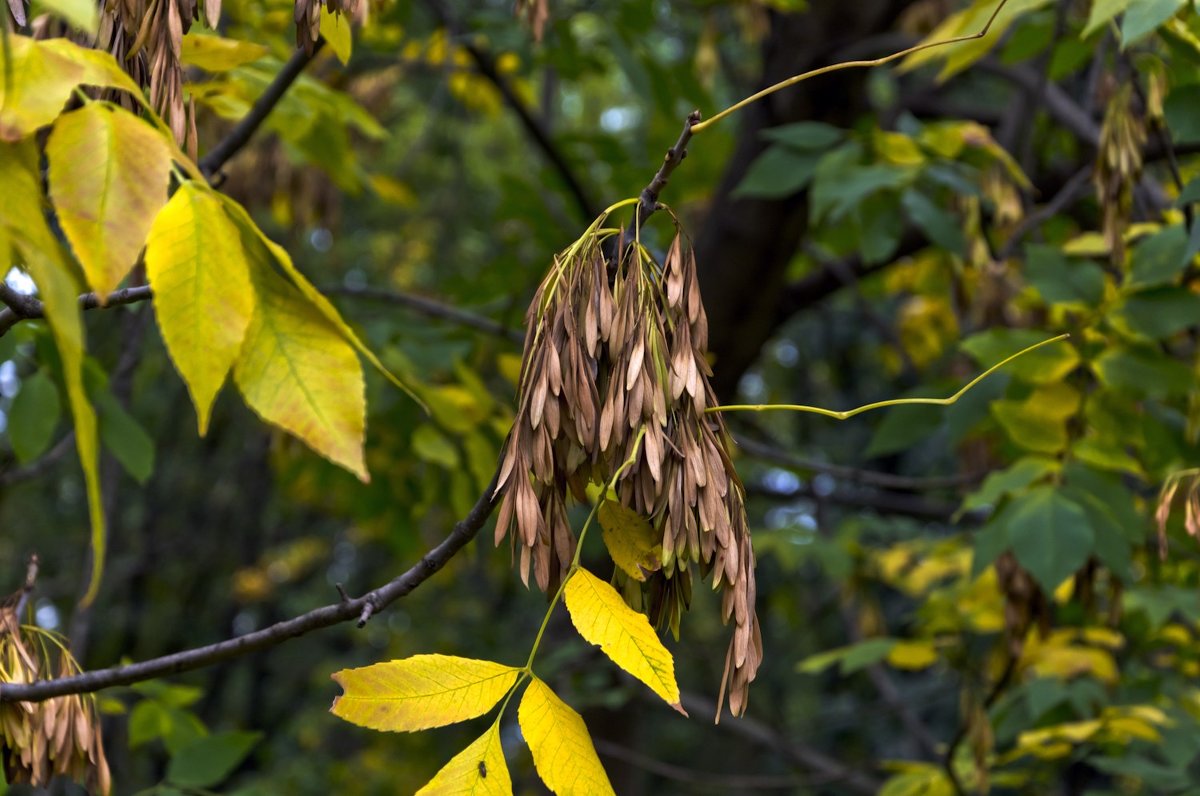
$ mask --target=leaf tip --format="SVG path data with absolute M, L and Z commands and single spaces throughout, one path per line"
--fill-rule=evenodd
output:
M 670 703 L 670 707 L 671 707 L 679 713 L 686 718 L 690 718 L 690 716 L 686 710 L 683 707 L 680 701 L 673 702 L 675 703 Z

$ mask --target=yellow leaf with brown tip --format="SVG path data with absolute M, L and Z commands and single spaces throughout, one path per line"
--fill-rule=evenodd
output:
M 567 582 L 564 597 L 572 622 L 583 638 L 596 645 L 621 668 L 645 684 L 668 703 L 681 712 L 679 689 L 676 682 L 673 658 L 655 633 L 646 616 L 631 609 L 614 588 L 583 569 L 578 569 Z

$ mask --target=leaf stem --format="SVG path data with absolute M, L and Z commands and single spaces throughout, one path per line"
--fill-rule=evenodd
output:
M 730 405 L 711 407 L 705 413 L 744 411 L 751 412 L 774 411 L 792 411 L 816 414 L 839 420 L 845 420 L 860 414 L 874 410 L 891 407 L 907 405 L 927 405 L 948 406 L 954 404 L 966 393 L 986 378 L 1018 358 L 1039 348 L 1068 338 L 1070 334 L 1063 334 L 1034 344 L 1006 358 L 979 375 L 951 396 L 944 398 L 911 398 L 893 399 L 871 403 L 847 411 L 837 411 L 814 406 L 782 404 L 740 405 Z
M 922 43 L 877 59 L 846 61 L 814 69 L 786 79 L 740 101 L 704 121 L 698 121 L 690 125 L 690 132 L 695 135 L 724 118 L 772 94 L 817 76 L 853 68 L 870 68 L 883 65 L 923 50 L 980 39 L 988 34 L 1000 12 L 1009 0 L 1001 0 L 982 29 L 977 33 L 958 36 L 947 39 Z
M 553 612 L 564 593 L 566 585 L 579 568 L 583 543 L 589 528 L 597 515 L 600 506 L 609 490 L 613 489 L 625 471 L 636 461 L 645 433 L 644 425 L 639 431 L 629 457 L 620 465 L 605 487 L 600 500 L 595 503 L 580 532 L 573 558 L 567 573 L 551 601 L 540 626 L 531 649 L 529 657 L 522 670 L 523 675 L 533 677 L 532 665 Z M 513 688 L 514 692 L 521 681 L 519 679 Z

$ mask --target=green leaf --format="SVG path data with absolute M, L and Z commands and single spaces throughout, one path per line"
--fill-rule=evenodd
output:
M 1194 326 L 1200 315 L 1200 295 L 1179 287 L 1162 287 L 1145 290 L 1128 296 L 1110 319 L 1123 326 L 1132 333 L 1157 340 L 1168 337 Z
M 1097 558 L 1125 583 L 1133 581 L 1132 560 L 1132 547 L 1128 537 L 1115 515 L 1099 498 L 1076 486 L 1069 484 L 1061 489 L 1061 494 L 1083 509 L 1094 535 L 1094 550 Z
M 1101 382 L 1111 388 L 1120 389 L 1136 394 L 1160 398 L 1185 394 L 1193 388 L 1194 384 L 1191 368 L 1151 346 L 1139 347 L 1116 347 L 1105 349 L 1093 363 L 1093 368 Z
M 43 453 L 49 445 L 61 415 L 61 404 L 57 387 L 45 371 L 38 371 L 22 381 L 8 414 L 8 425 L 13 451 L 20 463 L 28 463 Z
M 585 569 L 579 568 L 569 577 L 564 590 L 564 599 L 573 624 L 585 640 L 597 646 L 622 669 L 642 682 L 674 708 L 684 714 L 675 677 L 673 658 L 657 636 L 645 615 L 631 609 L 612 586 L 598 579 Z
M 1075 303 L 1096 307 L 1104 297 L 1105 277 L 1103 269 L 1091 260 L 1066 257 L 1057 247 L 1041 245 L 1026 246 L 1026 277 L 1046 303 Z
M 167 202 L 167 188 L 171 165 L 171 151 L 159 132 L 123 109 L 106 103 L 90 102 L 78 110 L 63 115 L 54 126 L 46 146 L 49 169 L 49 192 L 64 232 L 84 270 L 90 287 L 103 299 L 116 288 L 135 263 L 157 214 Z
M 1036 486 L 1015 499 L 1006 521 L 1010 543 L 1017 560 L 1038 582 L 1047 593 L 1052 592 L 1069 576 L 1081 567 L 1092 553 L 1095 540 L 1093 529 L 1083 508 L 1063 495 L 1053 486 Z
M 559 796 L 587 795 L 592 796 L 612 796 L 614 791 L 600 762 L 582 718 L 539 679 L 533 677 L 523 697 L 518 710 L 518 719 L 522 733 L 530 749 L 537 772 L 549 789 Z
M 904 224 L 896 198 L 891 194 L 878 194 L 869 198 L 855 208 L 853 215 L 859 237 L 860 253 L 864 262 L 870 264 L 886 262 L 892 259 L 898 247 Z
M 343 65 L 347 65 L 351 57 L 353 41 L 351 26 L 351 21 L 348 14 L 336 14 L 330 13 L 325 5 L 321 5 L 319 27 L 320 32 L 338 59 Z
M 226 72 L 244 64 L 251 63 L 268 54 L 270 48 L 256 43 L 201 33 L 194 28 L 182 38 L 181 60 L 184 64 L 196 67 L 209 72 Z
M 631 578 L 640 582 L 646 579 L 645 573 L 661 569 L 661 534 L 656 532 L 650 522 L 635 511 L 614 500 L 604 500 L 597 511 L 603 540 L 614 563 Z
M 1091 9 L 1088 20 L 1081 34 L 1081 38 L 1086 38 L 1121 13 L 1130 5 L 1131 0 L 1094 0 Z
M 803 660 L 797 666 L 798 672 L 806 674 L 816 674 L 835 664 L 839 664 L 839 670 L 842 675 L 848 675 L 886 659 L 896 645 L 897 640 L 892 638 L 870 638 L 854 644 L 818 653 Z
M 37 168 L 38 158 L 35 142 L 30 139 L 18 145 L 0 144 L 0 218 L 38 289 L 62 364 L 64 379 L 75 425 L 76 445 L 84 475 L 92 534 L 92 566 L 90 583 L 81 604 L 90 605 L 98 591 L 104 563 L 106 542 L 105 521 L 99 483 L 97 420 L 83 385 L 84 332 L 78 303 L 79 283 L 45 221 Z
M 168 766 L 166 778 L 172 784 L 186 788 L 211 788 L 223 782 L 242 762 L 261 738 L 261 733 L 253 732 L 228 731 L 213 734 L 197 740 L 179 750 L 172 758 Z
M 440 466 L 446 469 L 455 469 L 459 463 L 458 451 L 450 440 L 436 428 L 428 423 L 417 428 L 413 435 L 412 442 L 413 451 L 420 459 Z
M 96 407 L 99 413 L 101 441 L 131 477 L 143 485 L 153 473 L 155 464 L 155 442 L 139 422 L 106 390 L 96 400 Z
M 153 289 L 157 321 L 170 356 L 185 382 L 196 408 L 200 436 L 206 433 L 212 405 L 231 367 L 239 356 L 255 311 L 255 294 L 250 275 L 250 265 L 241 235 L 210 188 L 186 181 L 154 220 L 146 247 L 145 260 L 148 279 Z
M 864 455 L 868 458 L 887 455 L 905 450 L 926 439 L 942 425 L 945 416 L 938 407 L 913 405 L 909 406 L 902 405 L 888 410 L 872 435 Z M 919 395 L 927 395 L 927 392 L 919 391 Z
M 826 149 L 841 141 L 844 135 L 840 129 L 820 122 L 800 122 L 766 129 L 760 133 L 761 137 L 773 142 L 783 144 L 789 147 L 806 152 Z
M 902 204 L 909 218 L 935 245 L 961 257 L 966 251 L 966 240 L 959 217 L 939 206 L 924 194 L 915 189 L 908 189 L 902 196 Z
M 1022 458 L 1006 469 L 990 473 L 979 488 L 964 500 L 962 510 L 969 511 L 998 504 L 1002 498 L 1022 490 L 1034 483 L 1059 470 L 1059 462 L 1050 458 L 1034 456 L 1028 456 Z
M 1080 400 L 1079 392 L 1062 382 L 1040 388 L 1024 400 L 1002 400 L 993 402 L 991 406 L 992 414 L 1014 443 L 1025 449 L 1040 453 L 1055 454 L 1065 449 L 1069 440 L 1066 422 L 1079 410 Z
M 416 796 L 440 796 L 444 794 L 470 794 L 474 796 L 511 796 L 513 791 L 510 777 L 503 753 L 500 737 L 499 721 L 492 724 L 484 734 L 451 760 L 418 792 Z
M 767 149 L 755 159 L 741 181 L 731 194 L 735 197 L 777 199 L 793 195 L 805 187 L 812 179 L 819 157 L 814 154 L 799 152 L 789 147 L 777 145 Z
M 95 36 L 99 23 L 99 14 L 97 4 L 91 0 L 34 0 L 32 11 L 35 15 L 42 11 L 47 11 L 67 22 L 78 30 Z
M 1169 19 L 1182 7 L 1186 0 L 1137 0 L 1129 5 L 1124 15 L 1121 27 L 1122 49 L 1127 48 L 1154 31 Z
M 1200 143 L 1200 83 L 1191 83 L 1174 87 L 1168 95 L 1164 103 L 1164 112 L 1167 125 L 1176 144 Z
M 1176 207 L 1183 207 L 1190 204 L 1200 202 L 1200 177 L 1196 177 L 1191 179 L 1182 191 L 1176 202 Z
M 1132 265 L 1126 286 L 1133 288 L 1155 286 L 1170 283 L 1182 272 L 1187 265 L 1188 236 L 1181 223 L 1164 228 L 1160 231 L 1138 242 L 1132 253 Z
M 1004 371 L 1017 379 L 1033 384 L 1051 384 L 1059 382 L 1078 366 L 1081 360 L 1078 352 L 1068 340 L 1057 344 L 1044 346 L 1022 356 L 1005 367 Z M 961 348 L 982 366 L 990 366 L 1047 338 L 1047 334 L 1039 330 L 995 328 L 974 335 L 961 342 Z
M 234 368 L 234 380 L 249 407 L 263 419 L 295 435 L 315 451 L 358 476 L 364 482 L 370 481 L 363 453 L 365 426 L 365 387 L 360 361 L 337 327 L 275 269 L 264 247 L 258 246 L 250 254 L 251 276 L 259 301 Z M 243 237 L 243 245 L 254 246 L 254 242 Z
M 817 166 L 816 175 L 810 197 L 810 216 L 815 223 L 824 220 L 837 221 L 868 197 L 881 190 L 898 190 L 910 184 L 918 172 L 917 167 L 892 165 L 880 163 L 846 168 L 839 165 L 834 169 L 833 164 L 838 164 L 827 156 Z
M 335 699 L 330 711 L 347 722 L 377 730 L 409 732 L 448 725 L 477 717 L 489 711 L 516 683 L 519 669 L 490 661 L 442 655 L 418 655 L 407 658 L 336 672 L 331 676 L 345 692 Z

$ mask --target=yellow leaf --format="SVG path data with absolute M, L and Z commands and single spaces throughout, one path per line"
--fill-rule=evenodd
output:
M 181 59 L 184 64 L 197 67 L 209 72 L 224 72 L 257 60 L 269 52 L 268 48 L 260 44 L 213 35 L 203 34 L 193 30 L 182 38 Z
M 14 142 L 51 122 L 58 116 L 75 86 L 81 82 L 84 72 L 81 66 L 51 51 L 28 37 L 9 34 L 7 53 L 0 47 L 0 74 L 11 74 L 11 79 L 0 80 L 0 140 Z
M 82 46 L 67 39 L 50 39 L 37 42 L 37 46 L 44 52 L 73 63 L 83 70 L 78 83 L 119 89 L 128 92 L 147 107 L 141 89 L 121 67 L 110 53 L 104 51 Z
M 409 732 L 447 725 L 475 718 L 487 712 L 511 689 L 519 673 L 519 669 L 493 662 L 441 655 L 418 655 L 412 657 L 334 673 L 332 677 L 345 691 L 334 700 L 331 712 L 349 722 L 376 730 Z
M 83 268 L 90 286 L 103 299 L 116 288 L 134 264 L 157 213 L 167 201 L 167 188 L 171 163 L 171 150 L 158 132 L 128 112 L 116 106 L 95 102 L 60 117 L 49 137 L 46 149 L 49 162 L 49 191 L 64 232 Z
M 347 15 L 339 15 L 330 13 L 324 5 L 322 5 L 319 25 L 320 33 L 324 37 L 338 59 L 344 65 L 348 64 L 352 53 L 352 42 L 351 21 Z
M 499 723 L 495 722 L 482 736 L 453 758 L 440 770 L 430 782 L 417 792 L 417 796 L 457 796 L 461 794 L 472 796 L 512 796 L 512 785 L 500 742 Z
M 661 569 L 661 536 L 655 532 L 649 521 L 636 512 L 613 500 L 605 500 L 600 506 L 598 514 L 603 540 L 615 564 L 636 581 L 645 581 L 645 572 Z
M 154 291 L 155 314 L 167 348 L 189 390 L 196 408 L 200 436 L 206 433 L 212 403 L 239 354 L 254 313 L 255 297 L 250 277 L 250 266 L 238 231 L 211 190 L 196 183 L 185 182 L 155 219 L 147 241 L 145 257 L 147 276 Z
M 937 662 L 938 658 L 937 651 L 932 641 L 916 641 L 900 640 L 895 643 L 887 654 L 887 662 L 895 668 L 907 670 L 918 670 L 927 668 Z
M 77 451 L 84 474 L 92 534 L 92 570 L 88 589 L 81 603 L 87 606 L 93 601 L 99 588 L 105 558 L 106 534 L 99 479 L 97 421 L 83 384 L 84 332 L 77 301 L 79 289 L 75 275 L 45 221 L 39 182 L 37 146 L 30 139 L 18 145 L 0 144 L 0 222 L 4 224 L 37 287 L 62 363 L 63 373 L 74 421 Z
M 294 287 L 275 271 L 266 251 L 251 238 L 243 237 L 242 244 L 247 248 L 258 303 L 234 368 L 234 379 L 246 402 L 261 418 L 297 436 L 317 452 L 358 476 L 364 482 L 369 481 L 363 454 L 365 423 L 365 388 L 361 366 L 356 355 L 335 326 Z
M 407 394 L 428 413 L 428 408 L 416 393 L 383 365 L 376 355 L 363 343 L 343 319 L 333 304 L 314 287 L 295 266 L 287 252 L 263 233 L 240 204 L 226 196 L 220 195 L 231 217 L 246 230 L 255 234 L 273 256 L 277 264 L 315 309 L 333 325 L 344 339 L 348 342 L 378 371 L 394 385 Z
M 683 712 L 675 676 L 673 658 L 654 632 L 645 615 L 632 610 L 614 588 L 583 569 L 578 569 L 566 583 L 564 598 L 573 623 L 584 639 L 596 645 L 621 668 L 641 681 L 676 709 Z
M 596 753 L 582 717 L 557 697 L 549 687 L 536 677 L 531 680 L 519 706 L 518 717 L 522 733 L 531 751 L 537 772 L 549 789 L 559 796 L 616 796 Z

